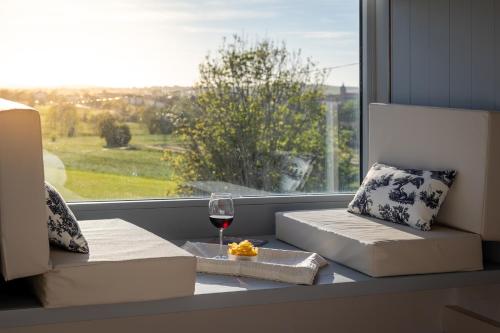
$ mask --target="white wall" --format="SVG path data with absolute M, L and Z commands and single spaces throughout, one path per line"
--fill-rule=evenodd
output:
M 71 333 L 110 332 L 132 333 L 139 332 L 180 332 L 184 333 L 195 332 L 279 332 L 347 332 L 422 333 L 441 333 L 444 305 L 459 305 L 465 308 L 498 320 L 500 313 L 498 302 L 500 295 L 500 285 L 456 289 L 433 290 L 417 292 L 329 299 L 317 301 L 282 303 L 199 311 L 174 313 L 161 315 L 119 318 L 104 320 L 47 325 L 0 330 L 1 333 L 73 332 Z

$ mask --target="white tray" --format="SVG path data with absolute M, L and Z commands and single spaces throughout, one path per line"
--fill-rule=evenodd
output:
M 310 285 L 314 283 L 314 278 L 320 267 L 327 265 L 327 261 L 317 254 L 309 252 L 284 250 L 264 248 L 259 248 L 259 254 L 256 261 L 246 261 L 212 258 L 218 254 L 219 244 L 214 244 L 194 242 L 187 242 L 181 247 L 197 257 L 197 271 L 199 272 L 248 277 L 258 278 L 290 283 Z M 227 253 L 227 246 L 223 246 L 224 253 Z

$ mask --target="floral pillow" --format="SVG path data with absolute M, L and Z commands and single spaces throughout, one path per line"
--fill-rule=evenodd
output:
M 451 170 L 439 171 L 428 171 L 412 169 L 401 169 L 376 162 L 369 171 L 352 201 L 348 207 L 348 211 L 358 214 L 367 215 L 400 224 L 408 225 L 414 228 L 426 231 L 430 230 L 441 206 L 456 176 L 456 171 Z
M 59 193 L 53 186 L 46 182 L 45 184 L 46 200 L 48 215 L 48 219 L 49 241 L 53 244 L 73 252 L 88 253 L 89 250 L 87 242 L 82 234 L 76 218 Z

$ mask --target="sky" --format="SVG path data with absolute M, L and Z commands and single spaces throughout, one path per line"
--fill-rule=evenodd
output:
M 359 59 L 359 0 L 216 0 L 210 1 L 184 0 L 0 0 L 0 87 L 50 87 L 75 86 L 130 87 L 192 85 L 198 80 L 198 66 L 209 52 L 213 54 L 221 44 L 224 37 L 231 37 L 234 33 L 245 36 L 250 43 L 267 38 L 276 42 L 285 42 L 289 50 L 301 50 L 304 57 L 309 57 L 321 67 L 341 67 L 332 70 L 327 80 L 327 84 L 359 86 L 359 72 Z

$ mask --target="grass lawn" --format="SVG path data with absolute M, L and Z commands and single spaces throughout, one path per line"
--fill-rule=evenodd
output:
M 59 158 L 64 166 L 59 172 L 65 172 L 65 184 L 57 184 L 63 195 L 69 200 L 133 199 L 148 198 L 161 198 L 174 195 L 176 184 L 172 179 L 172 172 L 167 162 L 162 160 L 163 154 L 163 148 L 176 145 L 175 139 L 170 136 L 162 135 L 149 135 L 142 125 L 131 123 L 132 139 L 128 148 L 106 148 L 104 139 L 96 136 L 59 137 L 54 141 L 49 137 L 44 137 L 44 149 Z
M 167 162 L 162 160 L 163 152 L 161 148 L 149 147 L 145 144 L 148 142 L 155 142 L 156 138 L 141 138 L 143 143 L 139 145 L 134 145 L 134 136 L 131 142 L 131 148 L 106 148 L 104 140 L 96 136 L 81 136 L 83 137 L 63 138 L 58 138 L 54 143 L 50 140 L 44 140 L 44 149 L 58 156 L 63 162 L 68 169 L 98 172 L 127 176 L 138 176 L 142 177 L 166 180 L 171 178 L 171 172 Z
M 155 198 L 164 198 L 172 195 L 176 188 L 176 183 L 168 180 L 161 180 L 141 177 L 117 175 L 69 169 L 70 170 L 66 170 L 67 174 L 66 188 L 77 194 L 77 196 L 70 194 L 62 193 L 67 200 L 81 200 L 90 199 L 95 200 L 118 199 Z

